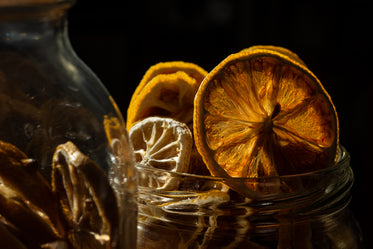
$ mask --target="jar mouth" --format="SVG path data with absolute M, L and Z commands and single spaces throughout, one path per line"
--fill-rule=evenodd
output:
M 229 179 L 229 181 L 236 181 L 240 182 L 245 181 L 251 181 L 253 180 L 261 182 L 263 181 L 265 182 L 279 180 L 286 180 L 298 178 L 306 178 L 311 176 L 315 177 L 320 176 L 327 175 L 333 172 L 345 169 L 349 166 L 350 160 L 350 156 L 346 149 L 342 146 L 340 146 L 338 154 L 338 158 L 336 163 L 327 167 L 323 169 L 308 172 L 299 174 L 285 175 L 281 176 L 261 177 L 250 178 L 248 177 L 224 177 L 208 176 L 192 174 L 188 173 L 172 172 L 167 170 L 154 168 L 145 166 L 146 165 L 138 164 L 136 166 L 139 170 L 149 172 L 165 173 L 172 177 L 192 177 L 197 179 L 206 180 L 219 181 L 223 181 Z
M 264 177 L 250 178 L 205 176 L 185 173 L 180 173 L 148 167 L 138 164 L 137 167 L 139 183 L 139 188 L 153 189 L 155 185 L 155 191 L 165 191 L 176 190 L 175 186 L 179 187 L 177 190 L 189 191 L 190 184 L 193 188 L 199 190 L 195 185 L 203 186 L 225 185 L 244 196 L 254 200 L 285 199 L 304 197 L 323 195 L 325 191 L 334 192 L 340 189 L 345 189 L 347 193 L 353 182 L 353 175 L 350 166 L 350 155 L 342 145 L 339 150 L 338 159 L 336 163 L 326 168 L 315 171 L 299 174 L 269 177 Z M 152 186 L 147 184 L 153 181 Z
M 335 224 L 336 220 L 343 219 L 346 208 L 351 198 L 350 190 L 353 180 L 349 154 L 344 147 L 339 148 L 338 162 L 324 169 L 301 174 L 276 177 L 246 178 L 228 178 L 179 173 L 137 165 L 138 189 L 138 211 L 139 215 L 138 224 L 138 242 L 153 243 L 152 238 L 156 239 L 155 243 L 162 240 L 162 235 L 167 244 L 173 242 L 168 238 L 178 238 L 174 234 L 182 233 L 181 242 L 190 235 L 191 241 L 198 241 L 198 245 L 205 243 L 214 243 L 216 239 L 219 248 L 228 241 L 232 241 L 231 245 L 238 241 L 252 241 L 256 243 L 246 247 L 251 248 L 256 245 L 268 245 L 271 249 L 275 244 L 271 240 L 279 245 L 283 243 L 284 247 L 298 246 L 303 247 L 310 244 L 313 239 L 320 238 L 318 234 L 332 234 L 327 232 L 333 228 L 343 226 L 343 224 Z M 254 186 L 265 191 L 257 191 L 258 195 L 240 190 L 249 189 Z M 295 241 L 299 238 L 305 240 L 304 246 Z M 289 239 L 293 235 L 293 243 Z

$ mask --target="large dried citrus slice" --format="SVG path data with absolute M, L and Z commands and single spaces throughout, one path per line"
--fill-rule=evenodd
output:
M 335 162 L 337 156 L 339 127 L 336 111 L 328 94 L 315 75 L 299 60 L 280 49 L 268 48 L 261 46 L 256 48 L 243 50 L 239 53 L 230 55 L 208 74 L 200 87 L 195 99 L 194 122 L 194 132 L 196 145 L 204 161 L 213 175 L 239 177 L 267 177 L 302 173 L 324 168 Z
M 172 172 L 188 172 L 188 168 L 193 140 L 192 135 L 187 125 L 170 118 L 150 117 L 139 122 L 132 127 L 129 132 L 129 137 L 134 149 L 136 162 L 137 162 L 146 166 L 166 170 Z M 155 187 L 161 189 L 171 189 L 174 187 L 173 182 L 169 176 L 165 175 L 166 176 L 155 179 L 147 179 L 148 184 L 142 183 L 139 185 Z
M 130 105 L 134 105 L 135 100 L 137 96 L 141 93 L 144 86 L 150 82 L 155 76 L 163 74 L 163 75 L 172 74 L 180 71 L 185 73 L 192 78 L 195 79 L 195 86 L 197 89 L 204 78 L 207 74 L 205 70 L 199 66 L 193 63 L 181 61 L 170 61 L 168 62 L 160 62 L 152 66 L 147 70 L 142 79 L 131 98 Z

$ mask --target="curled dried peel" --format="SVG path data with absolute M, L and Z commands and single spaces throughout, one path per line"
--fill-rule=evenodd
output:
M 281 50 L 269 49 L 262 46 L 256 49 L 248 49 L 228 57 L 222 62 L 205 78 L 195 98 L 194 125 L 194 132 L 196 145 L 211 173 L 218 176 L 249 177 L 261 177 L 285 175 L 302 173 L 324 168 L 335 162 L 338 148 L 338 120 L 335 109 L 329 96 L 317 78 L 301 63 L 285 54 Z
M 53 160 L 52 183 L 53 190 L 57 193 L 66 218 L 69 224 L 68 235 L 70 241 L 75 248 L 116 248 L 118 232 L 118 212 L 117 205 L 114 193 L 110 186 L 104 171 L 100 168 L 89 158 L 80 152 L 76 146 L 71 141 L 57 147 Z

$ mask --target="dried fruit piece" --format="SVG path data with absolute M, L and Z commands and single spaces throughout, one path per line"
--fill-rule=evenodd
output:
M 58 204 L 55 197 L 52 193 L 48 183 L 43 176 L 39 173 L 37 162 L 29 158 L 21 151 L 16 147 L 6 142 L 0 141 L 0 197 L 1 207 L 0 214 L 11 223 L 19 229 L 23 230 L 22 226 L 26 227 L 32 224 L 22 224 L 22 221 L 17 220 L 19 216 L 28 214 L 33 217 L 35 227 L 38 221 L 41 227 L 45 227 L 45 233 L 32 237 L 37 241 L 45 235 L 46 238 L 61 237 L 64 235 L 64 227 L 61 221 L 61 217 L 59 211 Z M 30 226 L 24 233 L 32 233 Z M 45 226 L 49 226 L 47 229 Z
M 136 98 L 134 104 L 130 104 L 127 113 L 127 128 L 129 129 L 138 121 L 151 116 L 159 116 L 170 117 L 184 123 L 192 125 L 193 120 L 193 103 L 195 94 L 197 90 L 195 86 L 196 81 L 185 73 L 180 71 L 172 74 L 163 74 L 155 76 L 149 83 L 144 86 L 142 90 Z
M 200 87 L 195 99 L 194 122 L 194 132 L 196 145 L 204 161 L 213 175 L 227 177 L 268 177 L 303 173 L 324 168 L 334 163 L 337 157 L 339 128 L 336 111 L 329 96 L 315 75 L 302 63 L 287 54 L 283 53 L 284 49 L 277 49 L 262 46 L 252 49 L 247 49 L 229 56 L 207 75 Z
M 189 160 L 193 142 L 192 135 L 186 124 L 177 121 L 170 118 L 150 117 L 139 122 L 133 126 L 129 132 L 129 137 L 134 149 L 136 162 L 137 162 L 146 166 L 166 170 L 172 172 L 188 172 Z M 169 189 L 175 187 L 169 176 L 165 176 L 157 179 L 151 179 L 154 181 L 148 183 L 156 188 L 165 189 Z M 147 184 L 139 184 L 144 186 Z
M 161 62 L 149 68 L 132 96 L 127 112 L 127 129 L 129 130 L 137 122 L 147 117 L 154 116 L 170 117 L 188 125 L 192 132 L 193 121 L 194 97 L 202 81 L 207 74 L 207 72 L 196 64 L 179 61 L 174 61 L 170 62 Z M 203 162 L 201 157 L 195 147 L 193 141 L 192 153 L 190 161 L 189 173 L 208 175 L 210 174 Z
M 57 194 L 64 212 L 64 215 L 69 224 L 68 237 L 74 248 L 90 249 L 106 248 L 117 248 L 118 230 L 118 210 L 115 196 L 104 171 L 89 158 L 79 151 L 77 147 L 70 141 L 57 147 L 56 151 L 53 157 L 52 184 L 52 188 Z
M 155 77 L 159 75 L 164 75 L 173 74 L 177 72 L 182 72 L 186 73 L 189 77 L 188 78 L 194 79 L 194 83 L 192 84 L 196 92 L 204 77 L 208 74 L 205 70 L 199 66 L 193 63 L 180 61 L 172 61 L 168 62 L 161 62 L 154 65 L 149 68 L 146 72 L 138 86 L 133 94 L 130 102 L 130 106 L 134 106 L 138 96 L 140 95 L 146 85 Z M 128 112 L 127 115 L 127 120 L 129 120 L 129 115 L 133 115 Z M 127 124 L 127 129 L 129 130 L 131 125 Z
M 61 239 L 55 232 L 52 225 L 49 220 L 44 217 L 36 210 L 27 206 L 27 200 L 24 201 L 11 190 L 1 187 L 0 190 L 0 223 L 2 222 L 7 225 L 11 227 L 15 234 L 18 238 L 22 238 L 22 242 L 26 245 L 30 247 L 39 246 L 46 243 Z

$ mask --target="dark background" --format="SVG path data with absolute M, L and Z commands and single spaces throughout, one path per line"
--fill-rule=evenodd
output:
M 361 225 L 367 248 L 373 248 L 373 237 L 368 233 L 373 220 L 371 201 L 373 186 L 372 170 L 373 150 L 372 117 L 373 113 L 372 50 L 373 39 L 371 34 L 372 26 L 371 12 L 367 1 L 286 1 L 220 0 L 148 1 L 142 0 L 130 1 L 109 1 L 79 0 L 70 11 L 69 20 L 71 42 L 77 53 L 99 77 L 117 102 L 124 116 L 131 96 L 146 70 L 152 65 L 162 61 L 181 60 L 195 63 L 209 71 L 223 59 L 230 54 L 252 45 L 265 44 L 284 46 L 298 54 L 321 81 L 331 96 L 339 114 L 340 124 L 340 140 L 350 153 L 352 158 L 351 162 L 355 175 L 355 183 L 352 190 L 353 198 L 350 206 Z

